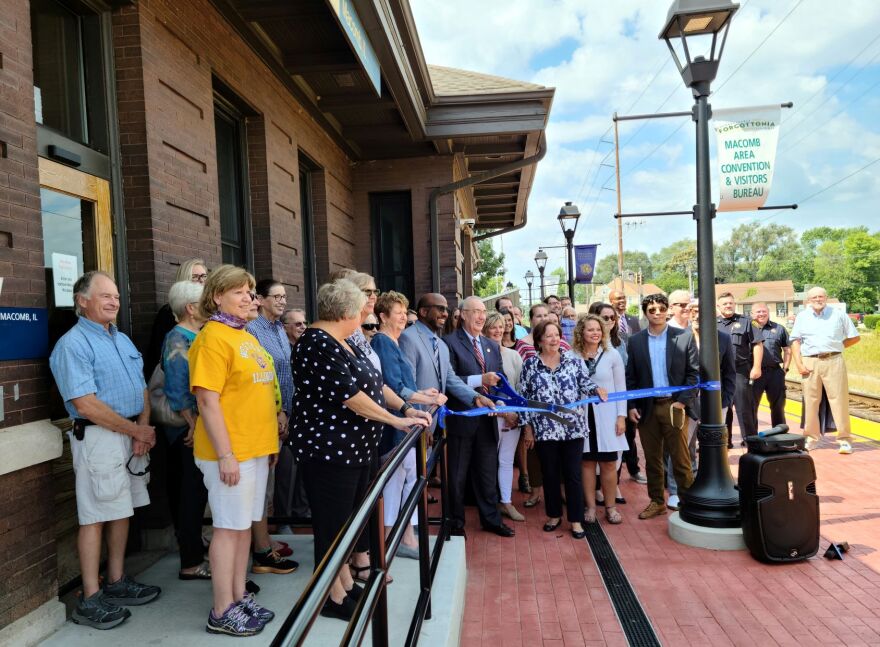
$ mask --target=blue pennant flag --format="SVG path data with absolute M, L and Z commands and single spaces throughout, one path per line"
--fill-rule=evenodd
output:
M 592 283 L 598 245 L 594 244 L 588 245 L 580 245 L 574 246 L 575 272 L 575 283 Z

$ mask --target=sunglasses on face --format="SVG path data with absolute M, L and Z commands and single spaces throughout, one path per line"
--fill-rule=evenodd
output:
M 430 308 L 440 310 L 438 311 L 449 313 L 450 311 L 449 307 L 447 306 L 436 304 L 432 304 L 428 306 Z
M 286 325 L 288 325 L 296 327 L 306 327 L 307 323 L 303 321 L 304 322 L 290 322 Z
M 364 323 L 366 324 L 361 324 L 362 329 L 366 331 L 377 331 L 379 328 L 379 324 L 375 323 Z
M 376 289 L 363 289 L 362 292 L 368 297 L 373 296 L 377 296 L 380 294 L 380 290 Z
M 614 315 L 602 315 L 600 318 L 606 322 L 612 322 L 616 320 L 616 316 Z
M 683 308 L 686 308 L 690 305 L 687 303 L 673 303 L 669 305 L 676 306 Z
M 666 313 L 668 309 L 666 306 L 658 306 L 654 307 L 647 307 L 647 314 L 655 314 Z

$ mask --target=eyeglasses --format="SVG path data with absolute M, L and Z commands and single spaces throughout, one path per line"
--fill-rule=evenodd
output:
M 307 327 L 307 322 L 303 321 L 301 322 L 293 322 L 288 325 L 290 325 L 298 327 Z
M 376 289 L 363 289 L 362 292 L 368 297 L 373 296 L 377 296 L 380 294 L 380 290 Z
M 689 303 L 673 303 L 669 305 L 678 306 L 683 308 L 687 308 L 689 305 Z
M 194 282 L 204 283 L 209 275 L 206 273 L 202 273 L 200 274 L 192 274 L 191 277 L 191 281 Z
M 367 331 L 377 331 L 379 328 L 379 324 L 375 323 L 363 323 L 365 324 L 361 324 L 362 329 L 366 330 Z
M 647 314 L 653 314 L 666 313 L 668 309 L 666 306 L 658 306 L 654 307 L 647 307 Z
M 286 301 L 287 299 L 286 294 L 277 294 L 273 295 L 266 295 L 266 297 L 262 297 L 267 299 L 270 298 L 274 299 L 275 303 L 287 302 Z
M 144 458 L 146 462 L 143 471 L 137 472 L 133 472 L 130 466 L 131 463 L 136 457 L 133 453 L 126 463 L 126 469 L 130 475 L 138 477 L 143 476 L 150 472 L 150 462 L 149 455 L 145 455 Z
M 614 315 L 602 315 L 600 318 L 606 322 L 612 322 L 616 320 L 616 316 Z

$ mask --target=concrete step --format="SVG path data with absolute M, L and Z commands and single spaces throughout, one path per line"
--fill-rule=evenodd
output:
M 169 554 L 137 576 L 138 581 L 161 586 L 164 593 L 155 602 L 139 607 L 131 607 L 132 617 L 113 630 L 101 631 L 66 622 L 62 628 L 41 643 L 48 647 L 115 647 L 119 645 L 179 646 L 194 647 L 216 645 L 219 637 L 206 633 L 205 626 L 212 598 L 210 581 L 182 581 L 177 578 L 179 562 L 177 554 Z M 419 642 L 432 647 L 458 645 L 463 614 L 467 573 L 464 540 L 454 536 L 444 548 L 432 591 L 432 619 L 423 623 Z M 259 603 L 276 612 L 277 616 L 262 633 L 247 640 L 247 644 L 255 647 L 270 644 L 283 619 L 292 608 L 307 583 L 313 568 L 313 544 L 311 535 L 278 536 L 295 550 L 292 558 L 300 562 L 299 571 L 289 575 L 249 575 L 262 589 L 258 597 Z M 418 561 L 399 558 L 394 560 L 391 571 L 394 582 L 388 586 L 390 645 L 400 645 L 404 642 L 419 593 Z M 346 626 L 342 621 L 318 617 L 305 645 L 339 645 Z M 363 644 L 372 644 L 369 628 Z

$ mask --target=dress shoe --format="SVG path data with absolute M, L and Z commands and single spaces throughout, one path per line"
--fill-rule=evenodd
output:
M 510 503 L 505 504 L 501 502 L 498 506 L 499 511 L 502 515 L 507 517 L 516 522 L 525 522 L 525 517 Z
M 511 528 L 503 523 L 496 526 L 494 525 L 484 525 L 483 530 L 497 535 L 503 537 L 512 537 L 515 535 L 515 531 Z
M 451 536 L 458 536 L 466 538 L 466 534 L 464 526 L 453 526 L 450 531 Z
M 543 525 L 543 532 L 552 532 L 556 530 L 560 526 L 562 522 L 561 518 L 554 522 L 548 522 Z
M 579 530 L 571 529 L 571 534 L 572 538 L 577 539 L 581 539 L 585 538 L 587 532 L 583 529 Z

